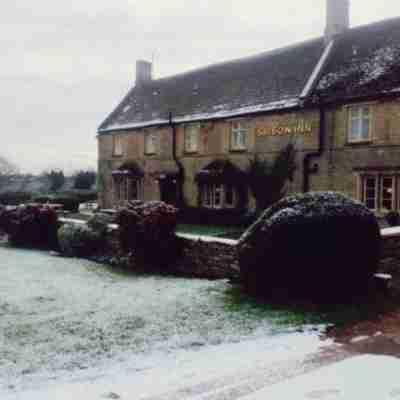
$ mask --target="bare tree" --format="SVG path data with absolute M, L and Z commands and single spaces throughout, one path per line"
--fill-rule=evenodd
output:
M 10 177 L 19 173 L 17 166 L 16 166 L 6 158 L 5 157 L 0 155 L 0 186 L 8 182 Z

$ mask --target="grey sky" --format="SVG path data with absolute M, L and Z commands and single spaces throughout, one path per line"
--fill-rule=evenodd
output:
M 229 0 L 202 1 L 196 0 L 112 0 L 36 0 L 3 0 L 0 18 L 0 46 L 2 53 L 0 76 L 0 106 L 2 118 L 2 145 L 0 152 L 22 167 L 25 171 L 38 172 L 49 167 L 61 167 L 69 171 L 96 165 L 96 128 L 122 97 L 134 82 L 134 65 L 137 58 L 155 60 L 155 78 L 216 62 L 241 57 L 321 35 L 325 25 L 325 0 L 251 0 L 247 1 Z M 351 25 L 355 26 L 390 17 L 400 16 L 400 2 L 396 0 L 369 1 L 363 0 L 351 0 Z

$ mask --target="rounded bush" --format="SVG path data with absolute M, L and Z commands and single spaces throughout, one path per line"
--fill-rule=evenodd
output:
M 70 224 L 64 224 L 58 231 L 58 239 L 61 252 L 66 256 L 75 257 L 84 257 L 92 255 L 99 251 L 103 246 L 104 242 L 103 237 L 100 233 L 93 230 L 86 225 Z
M 104 214 L 106 213 L 97 213 L 91 217 L 87 223 L 88 227 L 102 235 L 103 235 L 107 234 L 108 226 L 115 223 L 115 216 Z
M 157 201 L 147 202 L 135 201 L 129 203 L 127 207 L 119 211 L 117 215 L 117 222 L 119 226 L 119 234 L 121 247 L 125 252 L 133 254 L 138 264 L 142 264 L 146 266 L 163 267 L 170 264 L 176 256 L 178 243 L 175 236 L 175 231 L 177 223 L 177 216 L 178 210 L 174 207 L 163 202 Z
M 380 231 L 375 215 L 362 204 L 340 194 L 331 192 L 318 192 L 292 196 L 284 199 L 265 211 L 259 219 L 243 234 L 238 244 L 238 249 L 242 284 L 249 291 L 256 294 L 268 296 L 277 293 L 292 297 L 343 299 L 365 290 L 370 279 L 377 269 L 380 253 Z

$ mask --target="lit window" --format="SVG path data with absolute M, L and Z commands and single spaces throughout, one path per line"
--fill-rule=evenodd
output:
M 214 184 L 208 184 L 203 187 L 202 196 L 202 205 L 207 208 L 221 209 L 222 208 L 234 208 L 236 205 L 236 191 L 232 185 Z
M 242 121 L 234 121 L 236 122 L 232 122 L 231 131 L 231 149 L 234 150 L 245 150 L 247 147 L 248 126 Z
M 123 154 L 123 141 L 121 136 L 113 136 L 113 155 L 116 156 L 122 156 Z
M 371 210 L 390 211 L 395 209 L 396 194 L 395 189 L 395 179 L 393 176 L 385 175 L 380 175 L 375 175 L 366 176 L 362 178 L 362 190 L 363 200 L 366 206 Z
M 371 107 L 367 105 L 362 106 L 355 106 L 349 108 L 349 117 L 348 140 L 350 142 L 358 142 L 367 141 L 371 140 Z
M 185 152 L 191 153 L 199 151 L 198 150 L 198 142 L 200 125 L 198 124 L 191 124 L 185 126 L 184 142 L 185 142 Z
M 145 134 L 145 154 L 151 155 L 156 153 L 156 135 L 154 132 L 150 132 Z

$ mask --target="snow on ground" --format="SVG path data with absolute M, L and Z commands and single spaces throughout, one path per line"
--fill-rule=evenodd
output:
M 229 308 L 226 303 L 226 293 L 229 286 L 225 281 L 214 282 L 170 277 L 129 275 L 115 272 L 103 266 L 83 260 L 53 257 L 46 253 L 0 247 L 0 399 L 36 399 L 32 393 L 40 393 L 40 399 L 58 399 L 79 397 L 61 395 L 63 388 L 69 393 L 74 390 L 90 393 L 91 387 L 94 396 L 117 380 L 121 387 L 129 386 L 144 395 L 168 387 L 219 377 L 268 362 L 276 362 L 289 359 L 299 360 L 322 345 L 317 333 L 296 333 L 300 327 L 278 324 L 281 315 L 273 313 L 267 318 Z M 55 398 L 54 390 L 60 391 Z M 158 382 L 155 386 L 149 383 Z
M 392 357 L 365 355 L 346 360 L 320 369 L 314 372 L 294 378 L 288 382 L 282 382 L 250 395 L 242 398 L 246 400 L 287 399 L 303 400 L 316 399 L 339 400 L 378 400 L 400 399 L 400 360 Z

